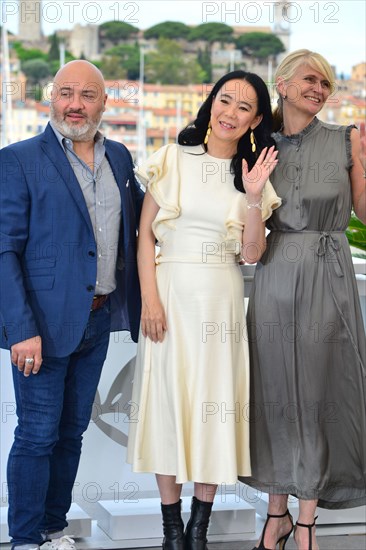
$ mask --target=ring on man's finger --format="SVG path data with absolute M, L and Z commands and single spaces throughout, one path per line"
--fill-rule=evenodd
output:
M 33 364 L 34 362 L 34 358 L 25 358 L 25 363 L 29 364 Z

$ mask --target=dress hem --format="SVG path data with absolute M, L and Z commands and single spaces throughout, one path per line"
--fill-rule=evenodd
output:
M 318 498 L 314 497 L 314 490 L 311 496 L 309 494 L 289 492 L 289 493 L 285 492 L 284 487 L 280 487 L 278 483 L 274 484 L 259 482 L 258 480 L 248 477 L 239 475 L 238 477 L 239 481 L 264 493 L 272 495 L 288 494 L 300 500 L 317 500 L 317 507 L 332 510 L 353 508 L 366 505 L 366 495 L 356 498 L 352 498 L 345 500 L 330 501 L 319 496 Z M 362 488 L 357 489 L 357 491 L 361 492 Z M 324 492 L 320 490 L 319 493 Z
M 219 481 L 211 481 L 213 480 L 208 481 L 202 478 L 198 478 L 180 477 L 175 474 L 177 473 L 170 473 L 159 471 L 154 471 L 151 469 L 140 469 L 135 467 L 131 465 L 133 473 L 142 474 L 150 474 L 157 475 L 176 476 L 176 484 L 183 484 L 191 482 L 194 483 L 198 483 L 210 485 L 224 485 L 222 484 L 231 485 L 235 485 L 238 481 L 238 476 L 234 477 L 229 480 L 222 479 Z M 243 474 L 243 478 L 244 477 L 251 474 Z

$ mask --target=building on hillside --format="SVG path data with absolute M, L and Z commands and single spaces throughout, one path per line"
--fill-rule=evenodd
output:
M 117 45 L 116 41 L 111 40 L 106 36 L 106 32 L 99 26 L 99 54 L 101 54 Z M 137 41 L 140 45 L 144 42 L 143 31 L 138 29 L 138 32 L 130 34 L 128 38 L 124 39 L 120 43 L 133 46 Z
M 49 119 L 49 107 L 33 100 L 27 100 L 24 102 L 15 102 L 12 112 L 12 143 L 33 137 L 44 131 Z
M 118 81 L 119 97 L 116 97 L 117 83 L 107 81 L 107 91 L 108 95 L 107 108 L 103 118 L 102 129 L 107 137 L 123 142 L 129 149 L 136 162 L 138 155 L 140 129 L 145 137 L 145 156 L 150 155 L 162 145 L 169 143 L 174 143 L 180 130 L 192 121 L 198 109 L 202 102 L 203 93 L 202 86 L 198 86 L 191 95 L 189 104 L 185 95 L 189 96 L 185 87 L 163 86 L 144 84 L 144 102 L 142 110 L 139 103 L 130 101 L 133 97 L 131 93 L 137 83 Z M 174 89 L 178 88 L 181 95 L 180 101 L 174 93 Z M 183 105 L 188 106 L 189 110 L 184 110 Z
M 99 38 L 99 26 L 90 24 L 83 26 L 77 23 L 70 32 L 68 43 L 66 47 L 72 54 L 75 58 L 80 58 L 82 57 L 89 60 L 96 60 L 100 59 Z
M 138 146 L 138 119 L 139 121 L 138 107 L 130 105 L 126 106 L 123 101 L 117 102 L 112 102 L 108 100 L 105 112 L 102 119 L 101 130 L 106 137 L 124 143 L 129 150 L 134 160 L 136 159 Z
M 351 80 L 357 87 L 359 97 L 366 97 L 366 62 L 362 62 L 357 64 L 352 67 Z
M 170 143 L 175 143 L 177 136 L 177 129 L 174 127 L 170 128 L 166 126 L 164 129 L 156 128 L 148 128 L 146 131 L 146 148 L 147 156 L 151 155 L 152 153 L 156 151 L 161 147 Z
M 211 90 L 211 85 L 207 84 L 179 85 L 164 85 L 144 83 L 143 90 L 143 108 L 147 107 L 151 107 L 163 109 L 174 109 L 183 111 L 187 113 L 192 120 L 194 118 L 203 102 Z M 139 104 L 139 81 L 115 80 L 106 80 L 106 91 L 109 97 L 111 106 L 115 100 L 117 102 L 120 100 L 124 102 L 126 106 L 129 105 L 134 106 Z
M 362 62 L 353 66 L 352 69 L 351 79 L 355 81 L 362 81 L 364 84 L 366 80 L 366 62 Z
M 277 56 L 277 63 L 278 65 L 287 54 L 290 50 L 291 20 L 291 13 L 292 3 L 285 0 L 283 0 L 274 3 L 274 20 L 272 32 L 279 38 L 284 45 L 285 51 Z
M 19 0 L 19 14 L 18 23 L 19 21 L 18 36 L 19 40 L 30 43 L 41 42 L 43 38 L 42 27 L 42 5 L 41 1 Z
M 11 96 L 13 101 L 21 99 L 22 89 L 24 89 L 24 77 L 20 70 L 20 61 L 12 45 L 16 40 L 16 36 L 8 32 L 8 46 L 9 59 L 5 58 L 4 48 L 0 47 L 0 68 L 1 66 L 0 75 L 0 98 L 4 104 L 6 100 L 4 96 Z M 9 64 L 10 82 L 3 83 L 2 79 L 4 75 L 3 66 L 8 63 Z
M 107 81 L 108 98 L 106 111 L 103 116 L 101 130 L 108 137 L 124 143 L 131 152 L 136 163 L 144 142 L 146 158 L 164 144 L 174 143 L 180 130 L 194 120 L 199 108 L 211 90 L 212 85 L 178 86 L 166 86 L 151 84 L 144 84 L 144 104 L 140 106 L 138 83 L 126 81 Z M 329 99 L 319 115 L 320 119 L 333 124 L 356 124 L 362 133 L 365 137 L 366 99 L 354 95 L 350 90 L 354 89 L 355 83 L 351 81 L 342 81 L 343 85 Z M 22 96 L 12 95 L 13 113 L 13 122 L 12 143 L 38 134 L 43 131 L 49 119 L 49 86 L 44 87 L 47 92 L 42 103 L 29 100 L 21 86 Z
M 65 44 L 65 49 L 71 53 L 76 58 L 84 58 L 91 61 L 95 61 L 100 59 L 99 32 L 99 26 L 90 24 L 84 26 L 77 24 L 70 30 L 62 29 L 56 31 L 57 37 Z
M 205 41 L 199 40 L 192 42 L 182 39 L 176 39 L 187 58 L 196 58 L 199 51 L 210 50 L 212 70 L 212 80 L 216 81 L 225 73 L 235 68 L 241 68 L 257 73 L 267 82 L 271 81 L 273 71 L 280 56 L 275 59 L 268 59 L 261 61 L 250 56 L 243 56 L 242 52 L 236 48 L 233 42 L 224 43 L 220 42 L 209 44 Z M 106 51 L 117 44 L 135 44 L 136 42 L 148 52 L 156 50 L 158 40 L 154 38 L 147 40 L 143 37 L 144 32 L 141 30 L 120 41 L 111 40 L 106 37 L 106 32 L 97 25 L 87 24 L 88 25 L 75 24 L 71 31 L 63 30 L 56 31 L 58 36 L 64 43 L 66 48 L 75 58 L 83 57 L 89 60 L 100 60 Z M 43 12 L 46 6 L 41 0 L 35 1 L 20 0 L 19 19 L 19 39 L 25 42 L 47 50 L 48 44 L 46 38 L 42 36 L 41 24 Z M 252 32 L 273 33 L 283 42 L 285 50 L 284 55 L 289 51 L 290 26 L 289 12 L 292 3 L 281 0 L 273 4 L 273 22 L 272 26 L 249 25 L 245 26 L 232 26 L 234 39 L 246 33 Z

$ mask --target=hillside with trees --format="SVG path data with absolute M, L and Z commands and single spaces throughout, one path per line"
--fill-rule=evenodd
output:
M 210 83 L 213 78 L 213 72 L 218 66 L 213 61 L 213 54 L 218 51 L 236 51 L 241 53 L 244 59 L 263 65 L 284 51 L 283 43 L 275 34 L 263 32 L 248 32 L 236 37 L 232 27 L 223 23 L 204 23 L 194 27 L 175 21 L 166 21 L 153 26 L 143 31 L 132 25 L 119 21 L 108 21 L 99 26 L 98 33 L 101 56 L 95 60 L 91 59 L 102 71 L 106 79 L 121 79 L 136 80 L 140 78 L 141 48 L 144 48 L 144 80 L 149 83 L 172 84 Z M 48 38 L 50 49 L 46 52 L 33 48 L 26 48 L 19 42 L 12 43 L 20 61 L 21 69 L 33 85 L 41 84 L 48 78 L 54 75 L 59 67 L 60 49 L 60 40 L 56 33 Z M 230 70 L 229 62 L 221 61 L 220 70 L 224 72 Z M 73 59 L 72 53 L 66 51 L 65 61 Z M 244 69 L 248 64 L 244 61 L 239 66 Z

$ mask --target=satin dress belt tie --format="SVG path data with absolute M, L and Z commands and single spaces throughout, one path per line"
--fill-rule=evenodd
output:
M 344 235 L 344 231 L 336 231 L 292 230 L 283 230 L 275 229 L 270 232 L 301 234 L 301 233 L 319 235 L 318 242 L 316 248 L 316 253 L 319 258 L 323 258 L 325 263 L 328 281 L 332 297 L 338 312 L 346 329 L 347 333 L 360 365 L 363 376 L 366 376 L 366 367 L 362 359 L 357 345 L 354 339 L 352 332 L 339 304 L 332 285 L 331 265 L 333 266 L 335 274 L 339 277 L 343 277 L 344 273 L 341 265 L 339 256 L 340 244 L 334 235 Z M 332 261 L 328 260 L 332 257 Z

